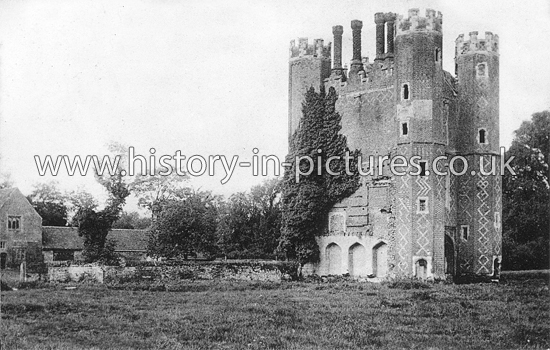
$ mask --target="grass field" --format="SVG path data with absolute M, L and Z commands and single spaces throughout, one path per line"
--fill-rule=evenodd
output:
M 76 285 L 77 289 L 65 290 L 66 285 L 2 292 L 2 314 L 1 333 L 2 349 L 375 349 L 485 349 L 550 348 L 549 294 L 547 277 L 535 276 L 511 277 L 501 284 L 433 285 L 403 283 L 393 284 L 377 284 L 342 281 L 327 283 L 304 283 L 300 282 L 268 283 L 212 281 L 181 282 L 171 285 L 120 285 L 115 288 L 103 285 Z

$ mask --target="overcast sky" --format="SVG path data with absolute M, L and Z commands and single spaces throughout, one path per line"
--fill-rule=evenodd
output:
M 23 192 L 28 193 L 35 182 L 49 181 L 53 177 L 39 177 L 33 155 L 99 155 L 106 152 L 105 145 L 112 141 L 135 147 L 138 153 L 148 155 L 151 147 L 156 148 L 158 156 L 181 150 L 183 155 L 236 155 L 250 159 L 253 148 L 258 148 L 260 155 L 276 154 L 283 159 L 287 150 L 288 56 L 289 40 L 304 36 L 332 41 L 331 26 L 339 24 L 344 25 L 344 63 L 351 59 L 351 19 L 363 20 L 363 56 L 374 56 L 374 13 L 390 11 L 405 14 L 409 7 L 432 8 L 443 13 L 444 68 L 454 74 L 454 40 L 460 33 L 492 31 L 500 36 L 500 139 L 503 146 L 509 146 L 515 129 L 535 112 L 550 108 L 550 54 L 547 37 L 550 32 L 550 1 L 462 1 L 458 2 L 418 1 L 223 1 L 13 1 L 3 0 L 0 5 L 0 171 L 9 173 Z M 225 186 L 219 183 L 222 176 L 194 178 L 192 184 L 226 195 L 247 189 L 263 179 L 251 176 L 251 169 L 240 169 Z M 58 176 L 57 180 L 67 189 L 83 186 L 91 191 L 100 191 L 92 178 Z

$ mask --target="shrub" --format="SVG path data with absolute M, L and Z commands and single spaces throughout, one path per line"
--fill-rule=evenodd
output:
M 2 280 L 0 280 L 0 290 L 3 291 L 11 291 L 12 289 L 7 283 Z
M 430 289 L 433 287 L 428 283 L 424 282 L 420 280 L 414 279 L 399 279 L 401 280 L 396 280 L 388 283 L 388 288 L 395 289 L 401 289 L 405 290 L 416 289 Z

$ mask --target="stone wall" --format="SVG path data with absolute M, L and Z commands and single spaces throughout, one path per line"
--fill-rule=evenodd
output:
M 78 282 L 84 280 L 94 280 L 102 284 L 104 280 L 104 268 L 100 266 L 94 265 L 85 265 L 81 266 L 73 265 L 71 266 L 48 266 L 48 280 L 52 282 L 63 282 L 74 281 Z
M 226 280 L 266 281 L 279 282 L 285 280 L 292 280 L 297 278 L 297 266 L 291 263 L 272 261 L 210 261 L 208 262 L 184 262 L 176 264 L 161 264 L 156 266 L 147 264 L 139 266 L 128 266 L 124 267 L 89 265 L 49 266 L 48 271 L 49 280 L 53 282 L 80 281 L 89 278 L 101 283 L 116 283 L 135 282 L 143 280 L 173 281 L 182 280 L 211 280 L 215 279 Z

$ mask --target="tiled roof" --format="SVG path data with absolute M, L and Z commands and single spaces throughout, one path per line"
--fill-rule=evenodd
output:
M 66 227 L 46 226 L 42 226 L 42 233 L 43 249 L 66 249 L 79 250 L 83 249 L 83 238 L 78 235 L 78 228 L 74 227 Z
M 78 235 L 78 228 L 74 227 L 65 227 L 43 226 L 42 229 L 43 249 L 49 250 L 52 249 L 64 249 L 79 250 L 83 249 L 83 238 Z M 116 243 L 115 251 L 146 251 L 147 247 L 147 236 L 145 230 L 127 229 L 114 229 L 108 233 L 107 239 L 113 239 Z
M 116 244 L 115 251 L 147 251 L 147 243 L 148 239 L 146 234 L 146 230 L 132 229 L 113 229 L 108 233 L 107 239 L 115 240 Z
M 0 189 L 0 207 L 2 207 L 4 203 L 8 200 L 12 192 L 15 191 L 15 188 L 6 188 L 4 189 Z

